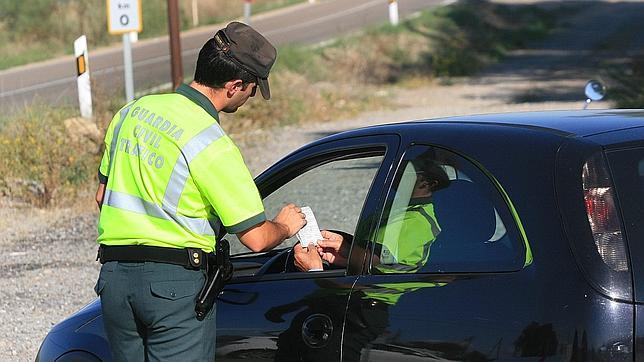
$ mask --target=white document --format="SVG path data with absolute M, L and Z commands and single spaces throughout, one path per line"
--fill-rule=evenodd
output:
M 317 241 L 323 239 L 313 212 L 311 208 L 307 206 L 301 208 L 301 210 L 305 215 L 307 223 L 296 235 L 302 247 L 307 247 L 310 245 L 317 245 Z

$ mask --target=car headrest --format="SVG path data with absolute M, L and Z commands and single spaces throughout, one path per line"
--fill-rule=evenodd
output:
M 491 201 L 487 199 L 485 192 L 476 184 L 470 181 L 462 180 L 453 180 L 449 186 L 434 193 L 433 199 L 437 220 L 442 232 L 438 236 L 437 241 L 448 243 L 454 242 L 460 244 L 485 243 L 495 234 L 496 222 L 495 210 Z

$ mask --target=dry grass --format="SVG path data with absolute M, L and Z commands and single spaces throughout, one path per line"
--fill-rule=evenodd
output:
M 30 108 L 10 122 L 5 122 L 0 130 L 0 152 L 3 156 L 0 162 L 0 174 L 2 175 L 0 187 L 4 193 L 41 207 L 68 202 L 87 189 L 88 185 L 94 178 L 97 163 L 99 159 L 97 143 L 82 136 L 76 136 L 66 128 L 64 121 L 72 112 L 67 109 L 52 109 L 41 104 Z
M 83 34 L 87 36 L 90 49 L 120 41 L 120 36 L 110 35 L 107 31 L 107 18 L 105 1 L 99 3 L 83 0 L 1 0 L 0 6 L 0 70 L 19 65 L 72 53 L 74 39 Z M 243 0 L 197 0 L 199 21 L 200 25 L 215 23 L 241 17 L 243 13 Z M 146 0 L 142 1 L 143 29 L 139 36 L 143 39 L 167 34 L 167 0 Z M 253 13 L 264 11 L 292 4 L 304 0 L 256 0 L 253 4 Z M 192 0 L 181 0 L 180 5 L 180 17 L 183 30 L 193 27 Z
M 388 106 L 386 92 L 379 91 L 385 86 L 403 83 L 407 85 L 422 84 L 435 75 L 473 74 L 483 62 L 495 58 L 503 47 L 515 47 L 514 38 L 532 28 L 542 26 L 529 11 L 521 16 L 505 12 L 504 8 L 485 4 L 485 15 L 478 11 L 479 1 L 467 1 L 427 13 L 396 28 L 388 26 L 380 27 L 321 48 L 285 47 L 279 50 L 280 55 L 271 76 L 272 99 L 269 103 L 256 98 L 234 114 L 222 115 L 223 126 L 230 134 L 241 135 L 250 130 L 311 122 L 322 122 L 350 117 L 362 111 L 382 109 Z M 70 205 L 80 198 L 90 199 L 96 183 L 96 171 L 100 156 L 100 141 L 79 137 L 71 140 L 62 120 L 75 116 L 75 111 L 68 109 L 53 110 L 43 106 L 34 106 L 15 119 L 0 125 L 0 193 L 24 200 L 37 206 Z M 94 94 L 95 120 L 99 133 L 103 134 L 112 116 L 122 104 L 112 96 Z M 231 4 L 233 0 L 217 0 L 211 4 L 213 11 Z M 147 6 L 159 0 L 144 1 Z M 51 0 L 36 0 L 43 3 Z M 267 0 L 262 3 L 276 3 Z M 509 18 L 516 20 L 503 22 Z

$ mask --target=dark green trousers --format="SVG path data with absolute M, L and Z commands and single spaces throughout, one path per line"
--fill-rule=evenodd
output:
M 214 361 L 215 352 L 216 321 L 214 308 L 202 322 L 196 319 L 194 309 L 196 297 L 204 282 L 205 276 L 203 271 L 191 270 L 177 265 L 149 262 L 142 263 L 122 262 L 108 262 L 102 266 L 96 288 L 96 293 L 100 296 L 105 329 L 115 361 Z

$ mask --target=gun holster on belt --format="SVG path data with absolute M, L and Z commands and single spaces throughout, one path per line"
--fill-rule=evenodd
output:
M 206 280 L 201 290 L 198 295 L 195 308 L 196 317 L 199 321 L 203 320 L 214 305 L 216 299 L 223 289 L 226 283 L 232 278 L 233 272 L 233 265 L 230 260 L 230 247 L 227 240 L 223 239 L 216 243 L 216 251 L 214 256 L 210 256 L 206 270 Z

